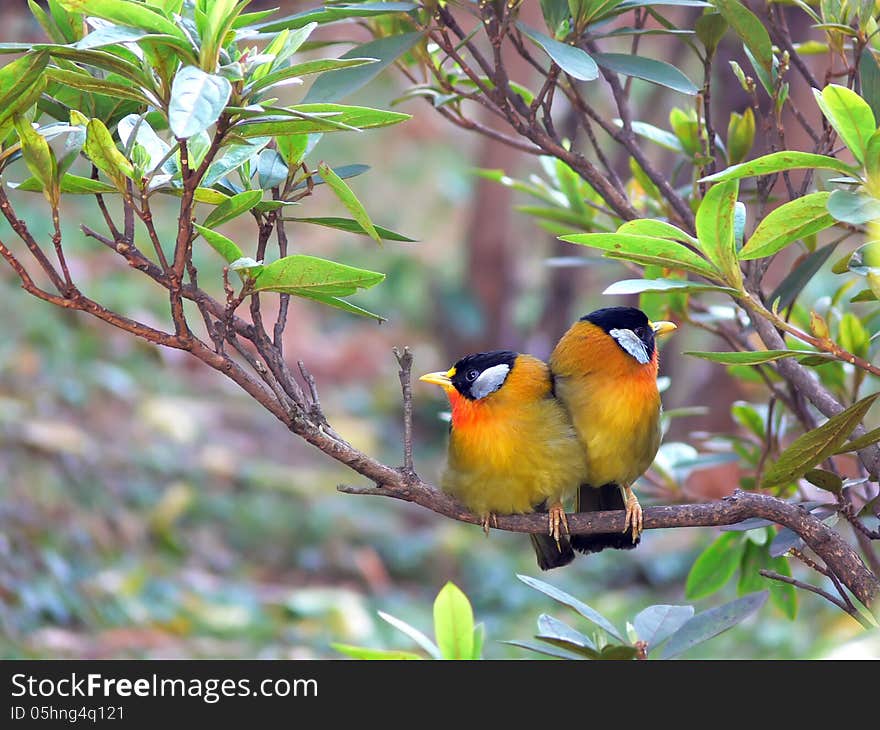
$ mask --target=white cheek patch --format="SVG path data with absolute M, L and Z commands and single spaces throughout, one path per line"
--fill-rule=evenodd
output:
M 485 369 L 471 386 L 470 391 L 473 398 L 478 400 L 499 389 L 504 382 L 510 370 L 510 366 L 504 364 L 501 364 Z
M 624 350 L 641 364 L 647 364 L 649 360 L 648 354 L 645 345 L 633 331 L 628 329 L 612 329 L 608 332 L 618 343 Z

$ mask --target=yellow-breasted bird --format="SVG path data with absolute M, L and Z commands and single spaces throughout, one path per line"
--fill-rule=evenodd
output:
M 535 357 L 508 351 L 494 351 L 466 356 L 458 361 L 449 371 L 424 374 L 419 380 L 441 386 L 448 396 L 452 411 L 446 468 L 441 479 L 442 488 L 460 500 L 473 512 L 481 516 L 486 531 L 494 515 L 527 513 L 548 510 L 548 535 L 530 535 L 540 568 L 547 569 L 567 564 L 575 557 L 566 536 L 560 533 L 560 526 L 567 528 L 562 502 L 584 482 L 587 474 L 584 451 L 567 414 L 553 394 L 553 386 L 548 365 Z
M 675 324 L 668 322 L 651 322 L 642 310 L 629 307 L 611 307 L 597 310 L 579 319 L 561 338 L 552 352 L 549 362 L 557 398 L 565 407 L 583 445 L 587 461 L 587 478 L 577 492 L 576 511 L 626 510 L 624 533 L 572 535 L 571 544 L 574 549 L 586 553 L 597 552 L 605 548 L 631 549 L 638 544 L 643 525 L 642 510 L 631 486 L 650 466 L 660 446 L 661 434 L 661 402 L 657 386 L 658 358 L 654 336 L 675 330 Z

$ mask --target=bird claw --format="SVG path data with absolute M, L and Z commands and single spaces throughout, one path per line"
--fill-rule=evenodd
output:
M 488 537 L 490 530 L 490 521 L 497 530 L 498 526 L 497 514 L 496 516 L 494 513 L 488 513 L 482 518 L 481 524 L 484 532 Z
M 555 539 L 557 546 L 561 551 L 560 540 L 560 525 L 564 528 L 566 534 L 570 534 L 566 515 L 561 502 L 556 502 L 548 509 L 549 535 Z
M 625 523 L 623 533 L 630 529 L 632 530 L 632 539 L 635 544 L 643 530 L 643 511 L 637 498 L 630 487 L 624 487 L 625 505 Z

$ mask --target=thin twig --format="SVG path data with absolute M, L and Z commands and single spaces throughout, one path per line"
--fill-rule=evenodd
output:
M 399 366 L 399 377 L 401 386 L 403 403 L 403 425 L 404 453 L 403 470 L 406 475 L 410 476 L 414 475 L 413 454 L 412 418 L 413 414 L 412 393 L 411 372 L 413 361 L 413 356 L 408 346 L 404 348 L 402 352 L 395 346 L 393 351 Z

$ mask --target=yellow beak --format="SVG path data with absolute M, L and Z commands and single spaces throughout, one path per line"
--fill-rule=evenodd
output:
M 657 322 L 651 322 L 650 325 L 655 335 L 660 335 L 667 334 L 677 329 L 677 325 L 669 321 L 659 321 Z
M 418 379 L 421 381 L 440 386 L 446 389 L 450 389 L 454 387 L 450 379 L 455 375 L 455 368 L 451 368 L 448 372 L 434 372 L 423 375 Z

